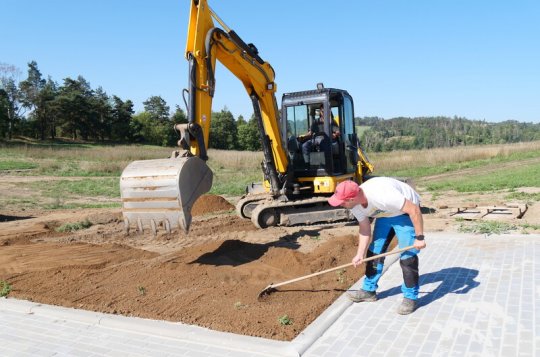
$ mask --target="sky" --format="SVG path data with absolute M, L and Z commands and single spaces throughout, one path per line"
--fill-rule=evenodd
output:
M 388 119 L 393 117 L 456 116 L 491 122 L 512 120 L 540 123 L 540 1 L 466 0 L 355 0 L 327 1 L 317 0 L 273 1 L 209 0 L 209 4 L 225 23 L 247 43 L 254 43 L 263 59 L 271 64 L 276 73 L 278 103 L 283 93 L 313 89 L 319 81 L 327 87 L 346 89 L 353 96 L 356 117 L 376 116 Z M 173 110 L 177 104 L 185 110 L 182 93 L 188 82 L 188 69 L 185 52 L 190 0 L 100 0 L 84 1 L 62 0 L 0 0 L 3 30 L 0 45 L 0 63 L 16 65 L 21 71 L 20 81 L 26 78 L 28 62 L 35 60 L 42 75 L 62 84 L 64 78 L 82 75 L 94 89 L 101 87 L 109 94 L 132 100 L 137 111 L 143 110 L 143 101 L 154 95 L 161 96 Z M 222 66 L 218 64 L 213 111 L 227 108 L 236 117 L 250 118 L 253 112 L 250 100 L 240 82 Z

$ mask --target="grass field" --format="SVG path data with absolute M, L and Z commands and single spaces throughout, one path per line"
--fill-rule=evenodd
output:
M 425 184 L 429 191 L 454 190 L 460 192 L 479 192 L 522 187 L 540 187 L 540 142 L 511 144 L 434 149 L 430 150 L 398 151 L 370 155 L 370 159 L 376 164 L 377 174 L 392 176 L 413 178 L 418 184 Z M 434 180 L 425 180 L 434 175 L 439 176 Z M 458 176 L 454 173 L 463 173 Z
M 119 199 L 119 178 L 124 167 L 133 160 L 165 158 L 169 157 L 172 148 L 137 145 L 124 145 L 112 146 L 81 144 L 74 145 L 58 144 L 49 145 L 25 143 L 21 144 L 0 145 L 0 175 L 56 177 L 58 179 L 20 183 L 21 187 L 32 191 L 40 197 L 50 198 L 45 208 L 62 208 L 78 206 L 73 202 L 78 196 L 104 198 L 103 202 L 79 204 L 85 207 L 94 205 L 98 207 L 120 205 L 110 200 Z M 452 190 L 463 192 L 509 189 L 520 187 L 540 187 L 540 142 L 465 147 L 380 153 L 367 153 L 375 167 L 377 175 L 410 177 L 425 185 L 429 191 L 436 192 Z M 214 184 L 210 193 L 225 195 L 241 195 L 248 184 L 262 180 L 260 165 L 262 152 L 223 151 L 210 149 L 208 163 L 214 173 Z M 0 200 L 0 205 L 39 205 L 39 199 L 13 197 Z M 524 199 L 538 201 L 538 194 L 532 194 Z M 467 175 L 451 175 L 466 169 L 471 169 Z M 434 175 L 441 176 L 425 182 L 421 180 Z M 509 163 L 514 167 L 510 170 L 505 168 Z

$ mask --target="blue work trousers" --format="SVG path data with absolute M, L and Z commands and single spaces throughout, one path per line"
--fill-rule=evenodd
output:
M 368 249 L 367 257 L 377 255 L 386 252 L 395 233 L 397 237 L 399 248 L 403 248 L 408 246 L 413 245 L 416 235 L 412 222 L 409 216 L 404 214 L 396 217 L 380 218 L 376 218 L 373 234 L 373 239 Z M 404 281 L 401 287 L 404 297 L 414 300 L 418 298 L 419 283 L 418 262 L 418 256 L 419 250 L 413 249 L 402 253 L 400 257 L 400 264 L 402 269 Z M 378 281 L 382 274 L 384 263 L 384 257 L 366 263 L 366 274 L 363 284 L 363 290 L 368 291 L 375 291 L 378 287 Z

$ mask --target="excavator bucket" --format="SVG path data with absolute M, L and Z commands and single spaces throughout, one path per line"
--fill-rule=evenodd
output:
M 188 233 L 192 219 L 191 210 L 196 200 L 203 194 L 209 191 L 212 185 L 213 173 L 203 160 L 196 156 L 165 159 L 145 160 L 131 162 L 124 170 L 121 176 L 120 185 L 124 220 L 126 233 L 129 233 L 131 227 L 135 227 L 142 233 L 148 226 L 155 236 L 158 229 L 163 228 L 169 233 L 174 229 L 179 227 Z

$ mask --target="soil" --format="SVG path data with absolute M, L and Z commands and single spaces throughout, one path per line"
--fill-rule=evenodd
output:
M 240 219 L 234 212 L 234 199 L 206 194 L 198 200 L 192 211 L 194 218 L 189 236 L 179 232 L 169 236 L 160 232 L 156 238 L 149 233 L 124 235 L 120 209 L 36 210 L 0 210 L 0 278 L 12 286 L 11 297 L 49 304 L 122 315 L 181 322 L 234 333 L 283 340 L 292 340 L 340 295 L 362 276 L 363 268 L 349 268 L 284 286 L 260 301 L 257 295 L 267 286 L 350 262 L 357 245 L 357 228 L 356 224 L 327 226 L 275 227 L 258 231 L 249 220 Z M 423 196 L 425 231 L 455 231 L 460 223 L 449 215 L 452 207 L 473 204 L 502 204 L 504 194 L 472 195 L 449 194 L 436 197 Z M 539 225 L 540 205 L 533 203 L 521 221 L 532 225 Z M 92 223 L 92 227 L 72 232 L 57 232 L 59 226 L 86 220 Z M 292 322 L 288 325 L 280 323 L 285 315 Z M 5 185 L 0 194 L 8 194 L 9 185 Z

